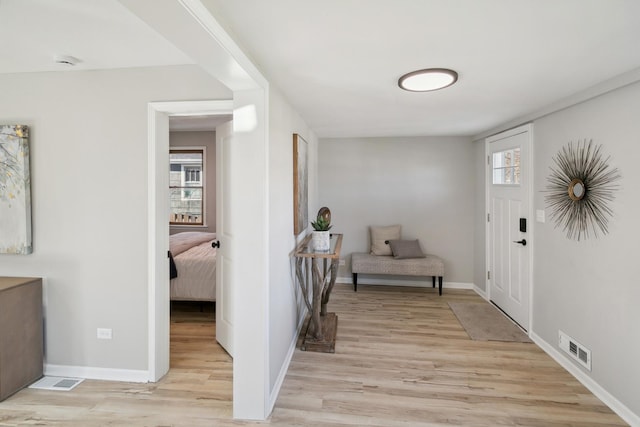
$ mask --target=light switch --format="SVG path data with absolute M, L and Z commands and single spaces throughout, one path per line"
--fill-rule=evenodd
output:
M 543 210 L 536 210 L 536 221 L 540 223 L 545 223 L 545 211 Z
M 100 339 L 105 339 L 109 340 L 112 339 L 112 329 L 108 328 L 97 328 L 97 338 Z

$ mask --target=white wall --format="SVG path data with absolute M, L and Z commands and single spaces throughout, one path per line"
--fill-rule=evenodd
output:
M 557 348 L 558 330 L 562 330 L 592 351 L 593 369 L 591 373 L 578 368 L 636 414 L 636 420 L 640 423 L 640 402 L 638 391 L 640 376 L 640 341 L 638 333 L 640 322 L 640 295 L 638 259 L 638 219 L 640 215 L 640 202 L 637 189 L 640 184 L 640 144 L 640 83 L 636 83 L 534 121 L 534 140 L 535 180 L 534 201 L 535 209 L 545 209 L 544 192 L 552 160 L 560 148 L 569 142 L 581 139 L 593 139 L 594 143 L 603 145 L 605 156 L 611 156 L 609 163 L 621 171 L 620 189 L 610 206 L 614 212 L 607 235 L 578 242 L 566 238 L 562 230 L 554 227 L 554 222 L 535 223 L 533 318 L 532 330 L 552 347 Z
M 153 101 L 211 99 L 231 99 L 232 93 L 194 65 L 102 71 L 0 75 L 0 117 L 2 122 L 28 124 L 31 128 L 31 163 L 34 254 L 27 256 L 0 255 L 0 275 L 45 277 L 46 329 L 46 360 L 47 364 L 129 370 L 147 370 L 147 241 L 147 103 Z M 113 328 L 113 340 L 96 340 L 97 327 Z
M 170 147 L 206 147 L 205 172 L 205 226 L 190 226 L 186 225 L 170 226 L 170 234 L 186 231 L 194 231 L 215 232 L 216 228 L 216 154 L 215 131 L 172 131 L 170 134 Z
M 293 132 L 302 135 L 309 145 L 309 212 L 317 211 L 317 138 L 300 117 L 275 88 L 271 87 L 269 105 L 270 128 L 269 133 L 270 142 L 269 159 L 269 213 L 270 233 L 269 246 L 270 270 L 269 290 L 270 306 L 269 333 L 270 387 L 272 391 L 284 374 L 297 337 L 297 328 L 302 318 L 304 304 L 301 299 L 299 287 L 296 281 L 292 253 L 296 245 L 296 239 L 293 232 Z
M 473 155 L 475 167 L 474 180 L 474 196 L 475 200 L 474 223 L 474 283 L 480 293 L 486 293 L 486 280 L 487 276 L 486 257 L 486 242 L 485 238 L 487 213 L 485 189 L 486 183 L 486 167 L 487 163 L 485 153 L 485 145 L 484 140 L 473 142 Z
M 475 166 L 472 139 L 465 137 L 391 137 L 386 138 L 364 138 L 322 139 L 319 143 L 319 204 L 331 208 L 332 214 L 333 232 L 344 234 L 342 256 L 346 258 L 346 268 L 340 268 L 339 275 L 350 280 L 350 253 L 369 251 L 369 225 L 402 224 L 402 238 L 418 238 L 425 252 L 437 255 L 445 260 L 444 282 L 473 283 L 474 249 Z M 367 276 L 363 275 L 359 281 L 367 284 Z

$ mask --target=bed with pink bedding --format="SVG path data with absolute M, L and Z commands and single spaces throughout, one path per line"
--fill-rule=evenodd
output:
M 215 301 L 216 289 L 216 249 L 212 247 L 212 243 L 216 238 L 216 233 L 198 232 L 182 232 L 170 236 L 170 250 L 177 276 L 170 279 L 170 299 L 178 301 Z

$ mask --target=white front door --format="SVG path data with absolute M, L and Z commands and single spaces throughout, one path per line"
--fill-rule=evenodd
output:
M 524 329 L 529 330 L 530 282 L 531 244 L 530 185 L 531 175 L 529 165 L 531 138 L 531 125 L 526 125 L 486 139 L 489 169 L 488 185 L 489 189 L 489 235 L 489 299 L 520 325 Z
M 232 122 L 228 122 L 216 127 L 216 228 L 217 238 L 220 246 L 217 250 L 216 261 L 216 338 L 218 342 L 233 358 L 234 354 L 233 326 L 234 312 L 234 294 L 232 286 L 234 273 L 234 229 L 235 223 L 230 212 L 231 203 L 230 198 L 233 194 L 239 194 L 234 189 L 234 182 L 232 178 L 230 167 L 233 154 L 232 134 L 233 136 Z

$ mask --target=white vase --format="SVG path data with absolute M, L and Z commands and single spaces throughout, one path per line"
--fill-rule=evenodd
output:
M 329 251 L 330 247 L 330 231 L 313 231 L 312 233 L 311 246 L 314 251 Z

